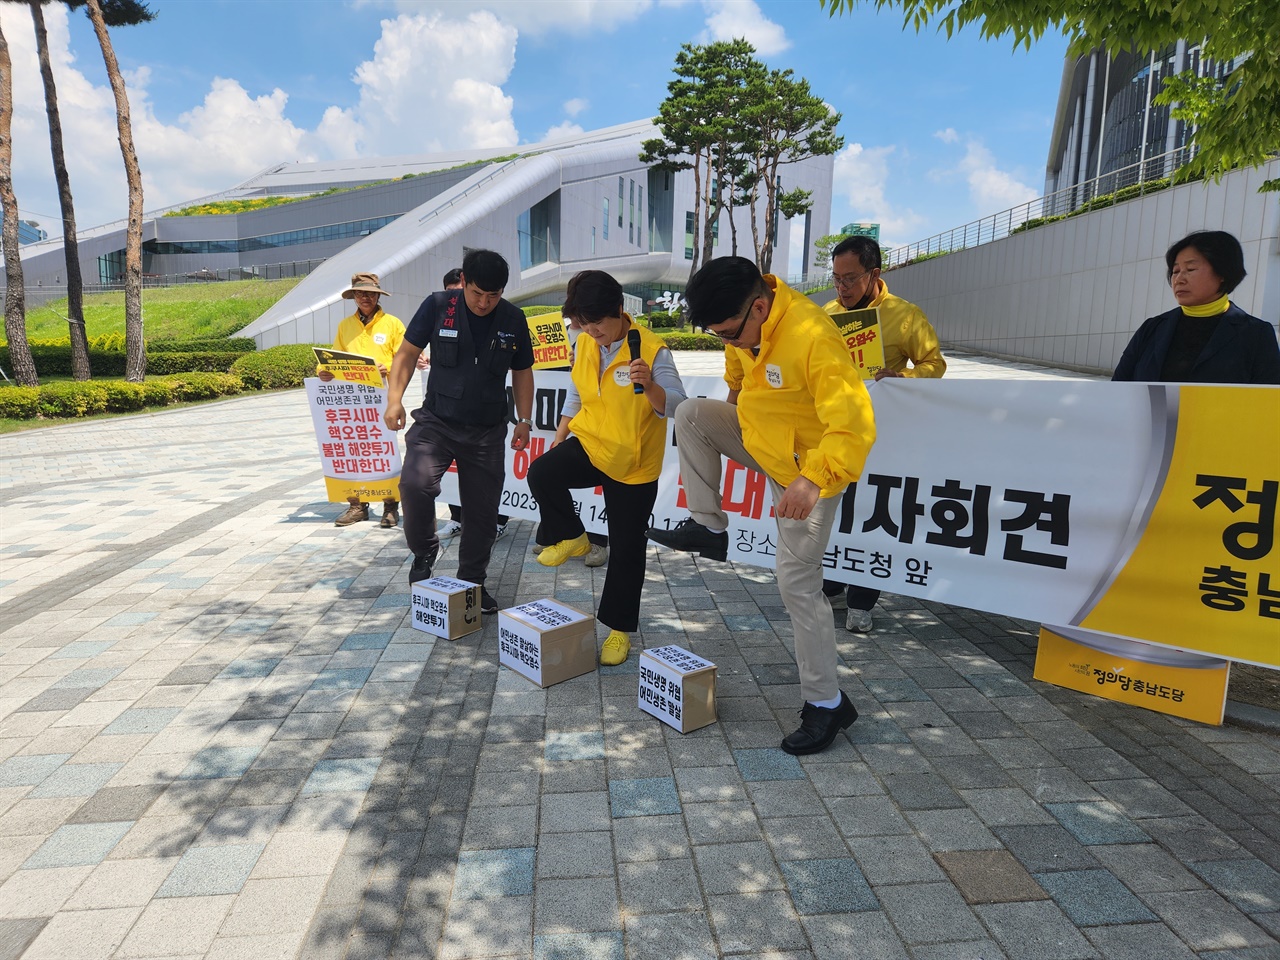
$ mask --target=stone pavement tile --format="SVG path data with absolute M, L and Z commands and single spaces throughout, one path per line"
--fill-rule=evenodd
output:
M 188 780 L 216 780 L 238 778 L 250 768 L 262 748 L 258 746 L 211 746 L 201 749 L 179 775 L 179 779 Z
M 258 936 L 305 928 L 309 925 L 324 893 L 326 877 L 294 877 L 252 880 L 246 882 L 219 932 L 219 937 L 235 937 Z
M 336 711 L 324 712 L 302 712 L 294 711 L 285 718 L 273 737 L 274 741 L 292 741 L 327 740 L 336 734 L 345 717 L 345 713 Z
M 538 771 L 509 770 L 476 774 L 470 802 L 474 805 L 501 806 L 525 805 L 537 802 L 541 784 Z
M 372 783 L 382 759 L 377 756 L 369 756 L 320 760 L 300 790 L 301 796 L 331 793 L 348 793 L 366 791 Z
M 533 910 L 533 896 L 514 896 L 480 901 L 451 901 L 441 937 L 439 960 L 468 960 L 491 957 L 532 957 L 529 947 L 532 938 Z
M 942 872 L 920 840 L 912 836 L 894 836 L 890 837 L 857 837 L 849 839 L 848 844 L 868 881 L 874 885 L 901 883 L 940 881 L 944 879 Z M 837 846 L 832 848 L 833 852 L 839 850 Z
M 86 764 L 70 763 L 61 765 L 26 795 L 33 799 L 52 797 L 89 797 L 100 789 L 123 767 L 122 763 L 111 763 Z
M 788 860 L 817 859 L 822 857 L 843 856 L 845 848 L 845 841 L 833 822 L 827 816 L 796 816 L 761 820 L 760 824 L 765 838 L 779 861 Z
M 543 783 L 560 792 L 604 792 L 607 788 L 606 768 L 604 760 L 579 760 L 575 761 L 547 761 L 543 767 Z
M 1188 863 L 1211 860 L 1237 858 L 1242 855 L 1242 848 L 1225 833 L 1200 816 L 1191 816 L 1144 821 L 1143 825 L 1155 840 L 1181 861 Z
M 100 863 L 133 827 L 132 821 L 88 824 L 72 824 L 59 827 L 22 866 L 21 870 L 92 865 Z
M 262 748 L 251 770 L 303 768 L 309 771 L 317 760 L 322 756 L 330 741 L 326 738 L 312 740 L 284 740 L 276 739 Z
M 533 941 L 533 960 L 625 960 L 622 933 L 569 933 L 565 934 L 536 934 Z
M 789 780 L 748 783 L 748 791 L 757 816 L 778 818 L 792 816 L 801 816 L 821 809 L 821 799 L 806 777 L 805 779 L 793 781 Z
M 154 818 L 182 814 L 207 817 L 221 806 L 237 782 L 229 779 L 175 781 L 170 784 L 148 810 L 148 814 Z
M 659 914 L 701 907 L 702 897 L 692 859 L 668 859 L 639 863 L 626 863 L 618 865 L 618 877 L 624 909 L 629 917 L 646 914 Z M 632 920 L 628 919 L 627 925 L 630 932 Z
M 629 960 L 716 960 L 720 957 L 705 912 L 671 913 L 627 917 L 625 934 Z
M 1093 801 L 1104 799 L 1094 788 L 1065 767 L 1050 767 L 1048 768 L 1020 768 L 1008 770 L 1011 777 L 1020 784 L 1027 793 L 1040 803 Z
M 0 787 L 37 786 L 71 758 L 71 753 L 62 753 L 31 756 L 20 756 L 10 757 L 0 764 Z
M 906 729 L 912 741 L 923 755 L 932 759 L 941 758 L 956 758 L 975 759 L 981 756 L 986 759 L 980 746 L 964 732 L 955 726 L 934 724 L 908 727 L 895 710 L 895 717 Z
M 265 845 L 261 843 L 246 843 L 215 846 L 193 846 L 186 850 L 177 864 L 156 893 L 156 898 L 209 897 L 238 893 L 242 889 Z
M 1280 942 L 1280 912 L 1275 913 L 1259 914 L 1252 914 L 1251 918 L 1270 933 Z
M 142 906 L 124 908 L 77 911 L 64 911 L 52 917 L 35 940 L 23 955 L 24 960 L 67 960 L 73 956 L 77 960 L 107 960 L 123 942 L 125 936 L 142 911 Z
M 911 743 L 910 737 L 886 715 L 881 717 L 870 715 L 861 715 L 857 723 L 844 732 L 848 741 L 861 747 L 880 746 Z M 842 743 L 841 738 L 837 738 L 833 747 Z
M 156 891 L 178 862 L 179 856 L 126 860 L 108 860 L 98 865 L 65 904 L 67 910 L 94 910 L 124 907 L 143 907 L 154 897 Z
M 1237 948 L 1274 944 L 1275 940 L 1266 932 L 1251 922 L 1247 916 L 1212 890 L 1143 894 L 1142 899 L 1160 918 L 1194 950 Z
M 1048 814 L 1020 788 L 1007 788 L 961 790 L 960 794 L 969 808 L 990 827 L 1031 824 L 1053 824 L 1053 818 Z
M 980 739 L 979 744 L 996 762 L 1006 769 L 1011 770 L 1026 768 L 1051 768 L 1061 766 L 1060 761 L 1051 753 L 1037 742 L 1024 737 L 1008 739 Z
M 974 908 L 1001 946 L 1010 960 L 1090 960 L 1097 956 L 1092 946 L 1052 901 L 981 905 Z
M 1251 859 L 1210 861 L 1191 864 L 1191 869 L 1229 901 L 1248 914 L 1265 913 L 1280 910 L 1280 873 L 1260 861 Z
M 905 944 L 938 943 L 950 940 L 973 940 L 985 936 L 985 932 L 970 908 L 951 883 L 933 883 L 879 886 L 874 889 L 886 913 Z
M 694 847 L 694 854 L 701 882 L 708 895 L 736 893 L 750 893 L 780 888 L 784 885 L 777 866 L 767 844 L 758 842 L 725 843 Z
M 569 833 L 549 835 L 538 842 L 535 835 L 533 839 L 537 846 L 536 876 L 540 879 L 548 877 L 563 878 L 612 877 L 615 871 L 611 833 L 606 832 L 589 833 Z
M 951 788 L 944 779 L 933 772 L 890 773 L 881 778 L 899 810 L 934 810 L 963 808 L 966 804 Z
M 610 829 L 611 821 L 608 795 L 604 791 L 594 792 L 564 793 L 545 793 L 540 800 L 540 833 L 591 831 L 601 831 Z
M 7 879 L 25 862 L 46 839 L 44 833 L 39 835 L 15 837 L 5 837 L 0 844 L 0 883 Z
M 1061 826 L 1054 823 L 1045 825 L 1014 825 L 993 828 L 995 834 L 1007 848 L 1029 872 L 1034 873 L 1097 868 L 1099 864 L 1096 858 Z
M 912 960 L 1005 960 L 1005 955 L 992 940 L 980 940 L 959 943 L 913 946 L 910 952 Z M 1154 956 L 1150 960 L 1157 960 Z
M 674 778 L 613 779 L 609 780 L 609 795 L 612 818 L 662 815 L 682 812 Z
M 718 766 L 729 766 L 735 763 L 731 750 L 721 737 L 699 736 L 695 733 L 687 736 L 674 735 L 666 742 L 673 767 L 678 768 L 684 767 L 707 768 Z M 713 728 L 703 728 L 709 730 Z
M 911 833 L 912 829 L 891 799 L 886 796 L 866 796 L 864 797 L 834 798 L 827 801 L 827 806 L 833 820 L 845 837 L 865 836 L 905 835 Z
M 776 749 L 733 749 L 734 758 L 744 781 L 750 782 L 788 780 L 804 780 L 806 775 L 798 759 Z
M 0 919 L 0 960 L 17 960 L 39 933 L 46 921 L 45 917 L 17 919 Z
M 170 708 L 129 708 L 119 712 L 99 734 L 107 736 L 143 734 L 155 734 L 166 728 L 183 711 L 175 706 Z
M 736 894 L 709 897 L 710 910 L 720 949 L 724 954 L 808 949 L 809 944 L 789 897 L 784 891 L 776 890 L 750 894 Z
M 870 770 L 882 777 L 892 774 L 921 773 L 925 774 L 932 773 L 932 767 L 928 759 L 914 748 L 890 742 L 883 743 L 859 743 L 857 750 Z
M 97 823 L 113 821 L 131 821 L 140 819 L 165 789 L 159 785 L 140 785 L 125 787 L 108 787 L 98 790 L 70 818 L 70 823 Z
M 677 767 L 674 772 L 678 795 L 683 804 L 710 802 L 747 801 L 742 775 L 736 767 L 713 766 L 709 767 Z
M 813 956 L 818 960 L 843 960 L 855 955 L 858 960 L 906 960 L 908 954 L 901 941 L 883 914 L 878 912 L 846 913 L 802 917 L 802 921 L 813 946 Z M 957 960 L 953 955 L 947 960 Z M 856 948 L 856 954 L 850 952 Z
M 796 910 L 801 916 L 828 913 L 848 913 L 879 909 L 880 905 L 858 865 L 853 858 L 826 858 L 783 862 L 781 867 L 786 886 Z
M 58 912 L 66 901 L 93 870 L 91 866 L 78 866 L 17 871 L 0 886 L 0 919 L 35 917 L 46 918 Z
M 305 936 L 305 930 L 295 930 L 289 932 L 240 937 L 226 937 L 220 934 L 202 960 L 294 960 Z
M 630 818 L 617 821 L 613 826 L 613 830 L 616 860 L 619 864 L 691 857 L 691 847 L 683 816 L 656 816 L 643 818 Z
M 813 787 L 823 798 L 830 799 L 845 797 L 883 795 L 884 791 L 880 782 L 865 765 L 859 762 L 820 763 L 815 761 L 802 764 L 805 768 Z M 805 759 L 813 761 L 813 757 Z
M 119 958 L 178 956 L 201 955 L 211 947 L 218 931 L 235 898 L 230 895 L 176 899 L 156 899 L 146 906 L 117 953 Z
M 286 804 L 235 807 L 231 806 L 222 807 L 206 822 L 195 842 L 201 846 L 208 846 L 235 841 L 243 843 L 256 843 L 266 845 L 288 813 L 290 807 Z
M 1180 817 L 1194 814 L 1190 808 L 1162 785 L 1150 779 L 1105 780 L 1094 784 L 1099 792 L 1118 806 L 1131 818 Z
M 906 814 L 911 823 L 908 832 L 912 829 L 932 852 L 959 850 L 988 850 L 1001 848 L 1000 842 L 982 822 L 969 810 L 944 810 L 940 811 L 913 811 Z
M 616 751 L 609 757 L 609 775 L 612 780 L 625 779 L 633 780 L 642 779 L 672 778 L 673 771 L 665 745 L 659 744 L 654 746 L 627 750 L 620 753 Z
M 1108 960 L 1195 960 L 1196 955 L 1167 927 L 1158 923 L 1143 923 L 1118 926 L 1096 927 L 1083 931 L 1088 938 Z M 1215 958 L 1222 955 L 1214 953 Z
M 1142 843 L 1148 842 L 1151 838 L 1132 822 L 1110 801 L 1076 803 L 1049 803 L 1043 805 L 1079 842 L 1087 846 L 1103 844 Z
M 1077 926 L 1139 923 L 1155 921 L 1156 917 L 1112 874 L 1103 869 L 1039 874 L 1035 878 Z
M 462 846 L 467 849 L 488 849 L 534 847 L 538 842 L 537 806 L 532 805 L 525 806 L 481 807 L 473 806 L 467 816 Z
M 291 803 L 296 797 L 310 773 L 303 769 L 251 769 L 239 778 L 238 782 L 226 799 L 227 804 L 239 806 L 259 806 Z
M 575 761 L 601 759 L 606 755 L 603 734 L 598 731 L 566 731 L 564 732 L 551 732 L 547 734 L 544 751 L 546 761 Z
M 756 811 L 750 802 L 735 802 L 703 803 L 684 805 L 684 813 L 690 841 L 695 844 L 713 844 L 759 840 L 763 838 Z
M 563 879 L 538 880 L 534 892 L 534 934 L 556 934 L 621 930 L 622 924 L 617 899 L 617 880 L 612 876 L 605 878 Z
M 495 850 L 463 851 L 459 853 L 453 893 L 453 900 L 488 900 L 507 897 L 524 897 L 533 893 L 535 851 L 532 847 Z

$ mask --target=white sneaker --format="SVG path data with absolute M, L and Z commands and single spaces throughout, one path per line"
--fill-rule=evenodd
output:
M 584 560 L 585 567 L 600 567 L 607 563 L 609 556 L 609 550 L 608 546 L 602 546 L 593 544 L 590 549 Z
M 847 613 L 845 627 L 847 631 L 854 632 L 866 633 L 871 631 L 873 626 L 872 616 L 870 610 L 849 609 Z
M 507 524 L 498 524 L 496 528 L 496 534 L 495 541 L 503 538 L 507 532 Z
M 462 527 L 461 522 L 450 520 L 442 526 L 437 528 L 437 533 L 438 539 L 443 540 L 452 538 L 460 534 Z

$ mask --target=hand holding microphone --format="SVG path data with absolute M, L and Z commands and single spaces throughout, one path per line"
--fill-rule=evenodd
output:
M 641 338 L 638 330 L 632 327 L 627 334 L 627 342 L 630 354 L 631 364 L 640 359 L 641 345 Z M 644 384 L 637 382 L 633 382 L 633 393 L 637 395 L 644 393 L 645 389 Z

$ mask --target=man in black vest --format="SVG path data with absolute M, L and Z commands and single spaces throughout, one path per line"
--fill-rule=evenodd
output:
M 534 356 L 524 313 L 501 297 L 510 273 L 506 261 L 494 251 L 472 250 L 463 258 L 462 288 L 429 295 L 413 316 L 392 365 L 384 420 L 391 430 L 403 429 L 406 419 L 402 399 L 422 351 L 430 344 L 431 363 L 426 396 L 408 432 L 400 485 L 406 540 L 414 556 L 409 583 L 429 578 L 440 549 L 435 527 L 435 502 L 444 472 L 456 460 L 462 513 L 467 519 L 461 535 L 457 578 L 480 584 L 482 613 L 496 613 L 499 607 L 484 586 L 505 476 L 504 442 L 507 434 L 506 376 L 509 370 L 518 419 L 510 445 L 515 451 L 527 448 L 532 422 Z

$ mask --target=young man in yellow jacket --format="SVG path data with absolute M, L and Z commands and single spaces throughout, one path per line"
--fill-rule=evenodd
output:
M 728 519 L 721 506 L 722 455 L 768 476 L 778 530 L 776 573 L 781 598 L 792 621 L 803 704 L 800 727 L 781 741 L 782 750 L 795 755 L 826 750 L 839 732 L 857 720 L 857 711 L 839 687 L 834 620 L 822 589 L 823 558 L 844 489 L 860 476 L 876 432 L 869 396 L 835 326 L 817 305 L 772 276 L 762 276 L 752 261 L 737 256 L 712 260 L 691 279 L 685 294 L 692 322 L 724 340 L 729 401 L 689 398 L 676 411 L 675 426 L 683 483 L 692 516 L 671 530 L 649 529 L 648 538 L 660 544 L 722 561 L 728 556 Z
M 853 309 L 878 308 L 885 365 L 875 376 L 876 381 L 888 377 L 921 378 L 942 378 L 947 368 L 935 329 L 918 306 L 890 293 L 881 276 L 882 257 L 879 243 L 870 237 L 854 236 L 842 240 L 833 250 L 832 265 L 837 297 L 823 305 L 823 310 L 832 315 Z M 846 585 L 827 580 L 823 590 L 834 606 L 842 602 L 847 606 L 846 630 L 868 633 L 873 627 L 871 611 L 880 597 L 880 590 L 856 585 Z

